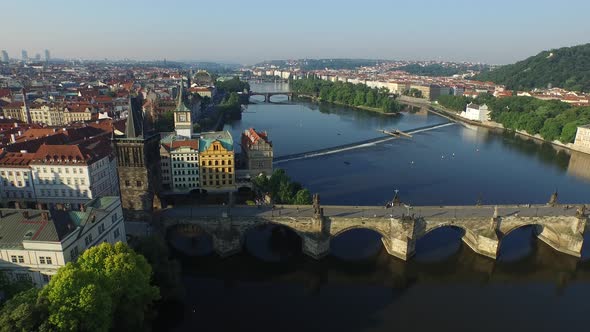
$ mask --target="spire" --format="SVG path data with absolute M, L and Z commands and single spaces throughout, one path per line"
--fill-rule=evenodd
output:
M 183 94 L 182 94 L 184 86 L 183 81 L 182 79 L 180 84 L 179 91 L 179 106 L 183 101 Z
M 136 104 L 137 104 L 133 97 L 129 96 L 129 104 L 128 108 L 129 108 L 127 120 L 126 124 L 125 135 L 128 138 L 135 138 L 143 135 L 143 117 L 140 110 L 137 109 Z

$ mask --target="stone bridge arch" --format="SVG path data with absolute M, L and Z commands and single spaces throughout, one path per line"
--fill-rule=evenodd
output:
M 379 227 L 372 225 L 361 224 L 357 225 L 351 225 L 347 227 L 341 228 L 335 230 L 330 234 L 331 238 L 335 238 L 339 236 L 348 231 L 350 231 L 356 229 L 365 229 L 373 231 L 377 233 L 383 237 L 389 237 L 389 230 L 385 230 L 380 227 Z
M 244 243 L 247 233 L 252 230 L 256 228 L 261 227 L 268 225 L 281 226 L 285 228 L 298 235 L 301 240 L 303 241 L 306 235 L 300 230 L 289 224 L 274 220 L 263 219 L 250 224 L 241 230 L 240 234 L 242 243 Z

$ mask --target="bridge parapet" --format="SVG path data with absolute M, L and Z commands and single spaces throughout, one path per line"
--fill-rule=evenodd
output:
M 331 211 L 327 217 L 318 203 L 313 209 L 300 207 L 275 210 L 256 213 L 257 209 L 249 210 L 234 210 L 234 215 L 206 216 L 192 216 L 164 215 L 162 220 L 164 228 L 191 226 L 196 227 L 212 237 L 215 251 L 222 257 L 241 251 L 246 232 L 251 228 L 270 223 L 287 227 L 300 236 L 304 253 L 315 258 L 320 258 L 329 254 L 331 239 L 349 230 L 360 228 L 373 230 L 381 235 L 383 244 L 388 253 L 405 261 L 414 255 L 416 242 L 433 230 L 443 227 L 455 227 L 463 230 L 462 241 L 477 253 L 496 260 L 501 242 L 513 230 L 533 224 L 538 238 L 558 251 L 580 258 L 584 234 L 588 220 L 587 215 L 558 215 L 532 216 L 526 213 L 521 217 L 517 213 L 501 216 L 497 211 L 489 217 L 479 216 L 474 212 L 464 213 L 461 217 L 453 216 L 449 213 L 429 213 L 429 216 L 410 217 L 384 213 L 382 207 L 379 215 L 370 213 L 350 212 L 336 214 Z

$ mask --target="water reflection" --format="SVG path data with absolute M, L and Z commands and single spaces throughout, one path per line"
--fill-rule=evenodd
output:
M 460 241 L 460 232 L 452 228 L 441 228 L 427 235 L 425 243 L 418 243 L 417 257 L 449 243 L 454 244 L 455 251 L 446 256 L 427 260 L 415 259 L 405 262 L 392 257 L 381 246 L 377 254 L 364 258 L 361 265 L 332 256 L 317 261 L 303 255 L 280 265 L 267 263 L 267 258 L 252 255 L 250 249 L 225 259 L 213 257 L 191 257 L 174 250 L 174 255 L 182 261 L 186 295 L 184 315 L 167 321 L 167 329 L 175 328 L 179 331 L 192 330 L 197 326 L 201 329 L 276 331 L 278 325 L 283 331 L 334 330 L 345 331 L 406 329 L 457 329 L 451 313 L 460 310 L 470 313 L 461 318 L 465 326 L 481 326 L 482 315 L 473 314 L 473 308 L 493 308 L 494 313 L 501 313 L 500 319 L 505 325 L 521 316 L 530 317 L 551 307 L 552 316 L 542 315 L 526 323 L 530 329 L 541 329 L 555 325 L 556 320 L 568 326 L 577 326 L 578 307 L 590 293 L 590 263 L 560 253 L 535 238 L 524 256 L 517 245 L 510 244 L 531 229 L 514 230 L 502 247 L 503 254 L 518 256 L 518 261 L 492 260 L 475 253 Z M 288 243 L 284 233 L 273 233 L 272 228 L 262 227 L 251 234 L 266 230 L 266 238 L 258 238 L 270 252 L 286 252 L 281 243 Z M 366 234 L 349 231 L 349 241 L 360 243 L 367 239 Z M 295 313 L 300 317 L 313 317 L 313 319 L 296 319 L 290 320 L 287 316 Z M 295 246 L 287 245 L 286 253 L 290 256 Z M 273 236 L 279 248 L 270 249 Z M 493 331 L 489 326 L 482 326 L 479 331 Z M 436 319 L 438 314 L 444 314 L 449 320 Z M 375 235 L 368 241 L 378 242 Z M 419 320 L 409 321 L 408 316 Z
M 433 230 L 418 240 L 416 244 L 414 259 L 419 262 L 430 262 L 443 261 L 459 251 L 463 245 L 461 240 L 464 234 L 464 230 L 458 227 L 452 227 L 441 227 Z
M 583 180 L 586 182 L 590 182 L 590 155 L 576 151 L 572 151 L 567 170 L 567 173 L 574 176 L 579 179 Z
M 300 236 L 290 229 L 283 226 L 271 224 L 265 224 L 251 229 L 246 233 L 244 246 L 246 251 L 252 255 L 264 261 L 275 262 L 285 261 L 291 258 L 296 257 L 301 255 L 301 240 Z
M 167 230 L 167 241 L 172 248 L 189 256 L 207 256 L 213 254 L 213 243 L 211 237 L 206 233 L 200 229 L 195 227 L 174 227 Z
M 375 231 L 368 229 L 351 229 L 331 239 L 330 246 L 330 252 L 333 256 L 343 260 L 352 261 L 365 260 L 378 254 L 379 254 L 382 249 L 381 235 Z
M 501 239 L 499 247 L 498 260 L 504 262 L 510 262 L 517 261 L 526 257 L 533 252 L 538 241 L 536 237 L 536 229 L 534 225 L 530 225 L 516 229 L 506 235 Z

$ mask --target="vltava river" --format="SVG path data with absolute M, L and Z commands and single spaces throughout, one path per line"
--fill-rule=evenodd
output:
M 331 241 L 331 255 L 318 262 L 301 254 L 301 240 L 286 229 L 266 225 L 247 233 L 242 253 L 222 260 L 212 253 L 210 239 L 196 234 L 168 234 L 175 256 L 182 261 L 186 300 L 182 309 L 162 315 L 161 325 L 181 331 L 197 330 L 270 331 L 476 331 L 521 330 L 552 331 L 585 330 L 588 326 L 585 310 L 590 293 L 590 250 L 585 245 L 582 260 L 558 253 L 534 237 L 532 228 L 523 228 L 509 234 L 502 242 L 499 259 L 494 261 L 476 254 L 460 242 L 461 233 L 451 228 L 437 229 L 418 241 L 415 257 L 407 263 L 389 256 L 382 247 L 378 234 L 368 230 L 350 230 Z M 577 153 L 572 154 L 506 134 L 492 132 L 486 129 L 457 124 L 414 134 L 411 139 L 398 139 L 343 152 L 276 164 L 313 192 L 320 192 L 323 204 L 358 205 L 378 205 L 390 201 L 396 188 L 402 200 L 413 205 L 440 205 L 475 204 L 479 198 L 486 204 L 519 203 L 545 203 L 556 189 L 562 202 L 577 203 L 590 201 L 590 156 Z M 271 104 L 259 103 L 249 105 L 241 120 L 225 125 L 239 143 L 239 132 L 250 127 L 268 131 L 276 157 L 348 144 L 380 136 L 378 129 L 410 129 L 447 122 L 444 118 L 424 112 L 407 113 L 394 117 L 328 105 L 316 105 L 301 101 L 291 103 L 277 95 Z M 253 91 L 275 91 L 289 88 L 283 85 L 252 85 Z

